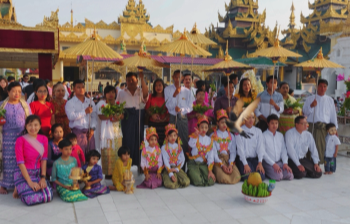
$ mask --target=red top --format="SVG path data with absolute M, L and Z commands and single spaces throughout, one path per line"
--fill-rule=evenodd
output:
M 83 151 L 79 145 L 78 144 L 74 146 L 73 145 L 72 150 L 71 157 L 74 157 L 76 159 L 78 167 L 81 167 L 81 164 L 85 164 L 85 156 Z
M 152 106 L 156 106 L 161 107 L 165 102 L 165 98 L 163 97 L 154 97 L 150 94 L 147 102 L 145 108 L 145 110 L 147 110 Z M 164 105 L 165 109 L 165 113 L 164 114 L 160 114 L 160 119 L 164 119 L 168 114 L 168 111 L 166 105 Z M 150 115 L 150 120 L 151 122 L 155 122 L 152 118 Z M 165 121 L 165 122 L 169 121 L 169 118 Z
M 51 102 L 46 102 L 45 104 L 41 104 L 39 101 L 35 101 L 29 104 L 33 115 L 36 115 L 40 117 L 41 121 L 41 129 L 46 136 L 49 137 L 51 126 L 51 119 L 53 114 Z

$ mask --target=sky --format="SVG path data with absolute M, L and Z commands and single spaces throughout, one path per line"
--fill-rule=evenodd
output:
M 124 10 L 128 0 L 55 0 L 12 0 L 16 9 L 17 21 L 23 25 L 28 26 L 34 26 L 42 21 L 44 16 L 50 16 L 51 11 L 56 11 L 59 7 L 59 23 L 63 24 L 70 21 L 70 10 L 73 9 L 74 13 L 74 25 L 80 22 L 84 22 L 85 18 L 96 23 L 102 20 L 107 23 L 115 22 Z M 174 32 L 177 30 L 183 31 L 184 27 L 188 30 L 192 29 L 195 22 L 202 33 L 213 23 L 215 27 L 218 21 L 218 10 L 223 17 L 225 14 L 225 2 L 228 4 L 230 0 L 143 0 L 145 7 L 150 15 L 150 21 L 153 26 L 160 25 L 164 28 L 174 25 Z M 263 0 L 259 0 L 259 13 L 266 9 L 267 16 L 265 24 L 273 29 L 277 21 L 282 30 L 286 29 L 289 23 L 290 9 L 293 1 L 294 1 L 296 19 L 295 20 L 297 27 L 301 26 L 300 21 L 301 10 L 304 16 L 309 15 L 312 11 L 308 9 L 308 0 Z M 219 27 L 224 25 L 219 23 Z M 134 0 L 138 3 L 139 0 Z

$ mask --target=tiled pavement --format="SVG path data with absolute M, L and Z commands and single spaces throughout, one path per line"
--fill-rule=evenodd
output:
M 265 205 L 255 205 L 245 202 L 240 192 L 241 188 L 241 183 L 234 185 L 224 185 L 216 184 L 211 187 L 202 188 L 191 186 L 185 189 L 171 190 L 163 188 L 152 190 L 136 189 L 134 195 L 126 195 L 120 192 L 116 192 L 83 202 L 71 204 L 63 202 L 56 194 L 53 201 L 48 204 L 29 207 L 25 206 L 20 200 L 14 200 L 11 195 L 0 196 L 0 224 L 16 223 L 35 224 L 47 223 L 52 224 L 64 224 L 77 223 L 88 224 L 92 223 L 97 224 L 111 223 L 116 224 L 122 224 L 164 223 L 168 224 L 187 223 L 198 223 L 203 224 L 210 223 L 251 224 L 321 224 L 350 223 L 350 159 L 345 157 L 338 157 L 336 174 L 324 176 L 317 180 L 307 179 L 278 182 L 272 196 Z M 137 183 L 141 183 L 143 176 L 136 178 Z

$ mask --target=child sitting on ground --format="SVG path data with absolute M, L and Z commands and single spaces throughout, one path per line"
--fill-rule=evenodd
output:
M 191 183 L 196 186 L 210 186 L 214 185 L 215 181 L 215 177 L 212 171 L 214 163 L 214 158 L 212 149 L 213 147 L 213 142 L 211 138 L 206 135 L 209 127 L 209 123 L 208 119 L 205 115 L 201 115 L 198 119 L 197 127 L 194 133 L 190 135 L 189 146 L 192 148 L 191 153 L 192 156 L 189 156 L 189 160 L 187 164 L 188 169 L 187 173 Z
M 234 184 L 240 181 L 241 177 L 240 173 L 238 169 L 235 164 L 236 154 L 236 141 L 234 136 L 230 132 L 226 124 L 226 119 L 228 119 L 227 111 L 221 109 L 216 112 L 217 116 L 217 122 L 218 128 L 214 128 L 214 132 L 211 136 L 213 142 L 213 150 L 215 165 L 213 168 L 214 173 L 218 183 L 227 184 Z
M 119 148 L 118 153 L 118 158 L 115 164 L 114 170 L 112 175 L 112 179 L 113 185 L 108 187 L 110 190 L 117 191 L 123 191 L 127 190 L 123 182 L 123 175 L 126 170 L 130 171 L 132 164 L 132 160 L 130 157 L 130 150 L 127 146 L 123 146 Z
M 83 165 L 82 169 L 83 169 L 84 173 L 88 173 L 91 178 L 86 184 L 85 188 L 83 192 L 87 197 L 92 198 L 103 194 L 107 194 L 111 191 L 110 190 L 107 186 L 102 185 L 101 182 L 103 179 L 102 169 L 100 165 L 97 164 L 101 157 L 101 154 L 96 150 L 92 150 L 88 152 L 87 157 L 87 163 Z
M 139 188 L 148 188 L 153 189 L 162 186 L 162 179 L 161 174 L 163 167 L 163 162 L 162 158 L 161 151 L 158 144 L 158 135 L 154 127 L 150 127 L 146 129 L 146 139 L 150 145 L 146 146 L 145 145 L 144 141 L 140 147 L 142 151 L 141 154 L 141 168 L 143 169 L 145 176 L 145 180 L 141 184 L 136 187 Z
M 73 133 L 69 133 L 66 137 L 72 144 L 72 152 L 71 156 L 77 159 L 78 167 L 81 167 L 81 164 L 85 164 L 85 156 L 83 151 L 79 145 L 77 143 L 77 136 Z
M 328 133 L 326 137 L 326 141 L 325 158 L 325 165 L 324 163 L 325 170 L 325 174 L 333 174 L 336 170 L 336 159 L 338 151 L 339 145 L 341 145 L 341 143 L 337 135 L 337 133 L 336 126 L 332 123 L 330 123 L 326 125 L 326 129 Z
M 181 146 L 181 141 L 178 135 L 178 131 L 174 124 L 168 124 L 165 128 L 165 132 L 166 138 L 164 144 L 161 149 L 164 164 L 165 168 L 162 174 L 163 179 L 164 187 L 172 189 L 182 188 L 187 187 L 190 183 L 189 179 L 185 172 L 181 169 L 185 162 L 185 158 L 184 153 Z
M 54 162 L 52 169 L 51 181 L 57 185 L 57 192 L 61 199 L 66 202 L 75 202 L 89 199 L 79 190 L 72 190 L 73 180 L 69 178 L 72 168 L 77 167 L 77 162 L 75 158 L 71 156 L 72 149 L 72 145 L 70 141 L 66 139 L 60 141 L 59 145 L 59 149 L 62 154 L 62 156 Z

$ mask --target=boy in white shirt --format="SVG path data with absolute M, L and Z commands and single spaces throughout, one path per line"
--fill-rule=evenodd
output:
M 263 133 L 264 138 L 265 152 L 264 157 L 263 164 L 266 174 L 269 178 L 277 181 L 284 180 L 292 180 L 294 177 L 291 169 L 288 165 L 288 157 L 284 139 L 283 134 L 277 131 L 279 119 L 277 115 L 273 114 L 267 117 L 268 130 Z
M 336 159 L 338 151 L 338 147 L 342 144 L 337 136 L 337 132 L 335 124 L 331 123 L 330 123 L 326 125 L 326 129 L 328 133 L 325 140 L 326 141 L 325 158 L 324 157 L 325 163 L 325 174 L 334 174 L 332 173 L 336 171 Z

